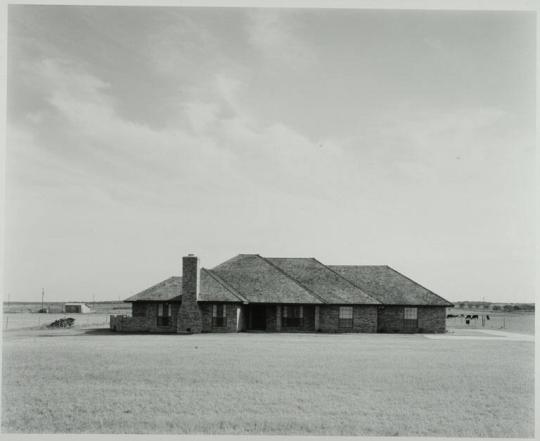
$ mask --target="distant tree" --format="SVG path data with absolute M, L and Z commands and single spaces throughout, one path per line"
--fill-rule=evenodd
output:
M 514 311 L 518 311 L 522 309 L 523 308 L 519 305 L 513 305 L 512 307 Z
M 499 305 L 493 305 L 492 308 L 494 311 L 498 311 L 502 309 L 501 308 Z
M 513 311 L 513 306 L 511 305 L 504 305 L 503 308 L 503 310 L 508 312 Z

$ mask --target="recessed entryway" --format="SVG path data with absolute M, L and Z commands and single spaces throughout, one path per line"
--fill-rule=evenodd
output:
M 248 327 L 249 330 L 266 330 L 266 305 L 249 305 L 249 309 L 248 314 L 249 314 Z

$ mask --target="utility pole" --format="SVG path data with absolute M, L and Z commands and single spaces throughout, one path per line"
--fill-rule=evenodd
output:
M 44 288 L 42 288 L 42 297 L 41 308 L 43 311 L 44 307 Z

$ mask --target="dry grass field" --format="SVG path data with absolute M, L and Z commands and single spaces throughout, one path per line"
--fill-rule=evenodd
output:
M 449 314 L 459 315 L 476 314 L 481 318 L 476 320 L 472 320 L 467 325 L 464 317 L 451 318 L 447 319 L 447 329 L 490 329 L 529 334 L 534 334 L 535 326 L 535 316 L 534 312 L 514 312 L 482 310 L 464 309 L 453 308 L 448 310 Z M 482 324 L 481 315 L 490 316 L 490 320 L 484 320 L 484 327 Z
M 5 315 L 4 313 L 2 329 L 5 331 L 10 331 L 22 329 L 42 328 L 58 319 L 68 317 L 75 318 L 75 327 L 108 327 L 109 319 L 109 315 L 93 313 L 89 314 L 48 314 L 26 313 L 10 313 Z
M 483 340 L 429 339 L 421 335 L 362 334 L 352 335 L 297 334 L 167 335 L 126 335 L 110 333 L 105 329 L 97 330 L 72 329 L 68 330 L 17 330 L 3 333 L 2 432 L 158 433 L 256 434 L 409 435 L 489 437 L 533 437 L 534 413 L 534 370 L 533 343 L 492 338 Z

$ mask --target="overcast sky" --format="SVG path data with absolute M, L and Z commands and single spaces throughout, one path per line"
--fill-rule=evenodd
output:
M 534 301 L 535 15 L 522 12 L 478 12 L 260 9 L 10 6 L 8 21 L 8 139 L 6 161 L 6 237 L 5 300 L 40 301 L 43 286 L 48 300 L 121 300 L 172 275 L 181 275 L 181 256 L 195 252 L 209 268 L 239 253 L 258 253 L 265 256 L 313 256 L 328 264 L 388 264 L 449 300 Z

